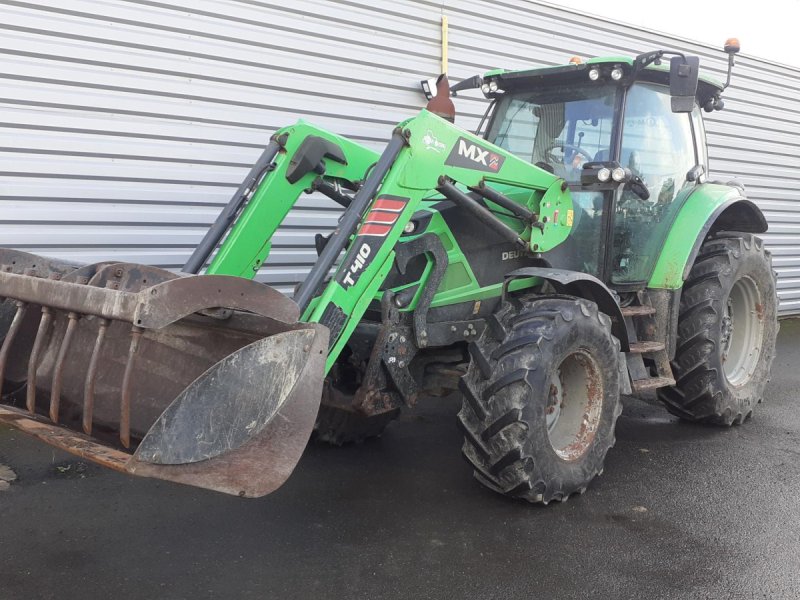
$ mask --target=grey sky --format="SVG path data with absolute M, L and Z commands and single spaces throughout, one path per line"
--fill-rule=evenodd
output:
M 703 2 L 699 0 L 673 0 L 664 3 L 646 2 L 639 0 L 557 0 L 549 3 L 589 14 L 593 14 L 609 19 L 683 37 L 721 47 L 727 38 L 736 37 L 741 41 L 742 53 L 800 68 L 800 56 L 796 42 L 796 30 L 800 21 L 800 0 L 762 0 L 758 2 Z

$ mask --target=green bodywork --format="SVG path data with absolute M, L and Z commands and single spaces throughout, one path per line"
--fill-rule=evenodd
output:
M 507 218 L 506 223 L 519 231 L 520 237 L 540 251 L 552 249 L 567 238 L 570 228 L 567 224 L 572 208 L 569 191 L 562 191 L 562 180 L 423 109 L 419 115 L 398 125 L 406 132 L 408 144 L 401 152 L 375 197 L 390 195 L 408 199 L 404 209 L 369 264 L 360 274 L 357 284 L 345 289 L 332 278 L 302 316 L 305 321 L 318 322 L 330 304 L 337 305 L 347 316 L 347 321 L 329 354 L 328 369 L 332 365 L 371 302 L 381 296 L 380 288 L 394 262 L 396 245 L 402 236 L 404 227 L 418 210 L 432 212 L 433 218 L 424 233 L 438 235 L 448 253 L 449 264 L 443 281 L 432 303 L 434 307 L 498 296 L 501 292 L 501 283 L 482 288 L 458 244 L 433 207 L 442 198 L 435 192 L 440 175 L 448 176 L 462 187 L 477 186 L 482 180 L 531 209 L 545 224 L 543 229 L 522 228 L 517 220 Z M 268 258 L 271 238 L 302 192 L 311 187 L 317 175 L 311 172 L 294 184 L 289 184 L 285 176 L 292 155 L 306 136 L 315 135 L 337 143 L 344 150 L 346 165 L 325 158 L 325 179 L 353 182 L 362 181 L 367 170 L 379 157 L 371 150 L 302 121 L 293 126 L 277 131 L 276 138 L 286 134 L 285 150 L 275 160 L 275 167 L 258 188 L 207 270 L 208 274 L 231 275 L 252 278 Z M 502 163 L 495 174 L 446 164 L 447 156 L 461 141 L 466 144 L 478 144 L 502 157 Z M 427 269 L 418 285 L 421 291 L 429 273 Z M 416 297 L 404 310 L 414 310 Z M 533 285 L 533 281 L 522 281 L 516 286 Z M 416 236 L 404 236 L 403 241 L 411 241 Z
M 570 235 L 574 213 L 570 191 L 563 179 L 423 109 L 418 115 L 397 125 L 407 140 L 372 200 L 371 207 L 382 197 L 400 198 L 406 203 L 380 245 L 359 273 L 357 281 L 347 288 L 336 279 L 357 251 L 354 234 L 337 274 L 324 284 L 301 317 L 304 321 L 319 322 L 332 305 L 341 310 L 346 320 L 331 343 L 326 369 L 330 369 L 371 303 L 381 298 L 383 285 L 395 261 L 396 247 L 423 234 L 435 234 L 448 254 L 448 267 L 431 304 L 433 308 L 500 296 L 502 283 L 481 286 L 462 248 L 435 206 L 443 199 L 436 190 L 443 175 L 463 189 L 485 183 L 538 214 L 542 228 L 531 228 L 487 200 L 487 205 L 526 242 L 530 251 L 542 254 L 562 244 Z M 302 121 L 276 132 L 274 139 L 283 139 L 283 147 L 274 162 L 274 167 L 263 179 L 207 269 L 207 273 L 253 278 L 269 258 L 271 239 L 301 194 L 312 189 L 319 175 L 311 171 L 292 185 L 285 176 L 293 155 L 308 136 L 318 136 L 339 146 L 345 157 L 345 164 L 324 158 L 324 181 L 352 188 L 364 180 L 379 157 L 373 150 Z M 673 220 L 664 224 L 663 245 L 646 286 L 670 289 L 681 288 L 685 271 L 698 237 L 716 210 L 738 196 L 737 189 L 708 183 L 685 188 L 674 201 L 681 203 Z M 472 145 L 483 149 L 470 156 L 477 159 L 485 151 L 495 159 L 496 170 L 453 165 L 450 159 L 458 151 L 467 156 Z M 413 311 L 431 272 L 430 260 L 418 281 L 407 283 L 393 291 L 417 285 L 417 296 L 401 310 Z M 413 216 L 430 215 L 423 232 L 403 232 Z M 634 64 L 627 56 L 589 60 L 587 64 L 604 63 Z M 532 278 L 513 281 L 517 289 L 540 284 L 539 280 Z M 545 76 L 548 68 L 514 73 Z M 500 70 L 486 73 L 486 79 L 512 73 Z M 367 222 L 368 208 L 361 217 L 362 226 Z M 706 79 L 706 85 L 720 87 L 716 82 Z
M 674 222 L 670 223 L 670 228 L 648 283 L 648 288 L 677 289 L 683 286 L 686 268 L 692 258 L 692 252 L 703 228 L 717 211 L 725 205 L 742 199 L 741 190 L 725 185 L 703 183 L 675 200 L 681 203 Z

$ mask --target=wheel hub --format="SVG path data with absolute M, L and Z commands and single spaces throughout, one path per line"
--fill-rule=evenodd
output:
M 729 383 L 734 386 L 742 386 L 749 382 L 753 375 L 759 359 L 763 342 L 764 326 L 763 304 L 759 290 L 755 282 L 750 277 L 743 277 L 734 283 L 725 306 L 725 311 L 721 323 L 721 359 L 725 376 Z
M 567 356 L 557 368 L 551 381 L 545 413 L 548 436 L 555 453 L 563 460 L 572 461 L 579 459 L 590 447 L 599 426 L 604 394 L 601 374 L 597 365 L 590 355 L 582 351 L 578 351 Z
M 561 369 L 556 371 L 556 377 L 551 384 L 546 412 L 546 419 L 548 432 L 552 431 L 560 416 L 563 399 L 563 388 L 561 382 Z

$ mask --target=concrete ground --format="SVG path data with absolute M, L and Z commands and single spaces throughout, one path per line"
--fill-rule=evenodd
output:
M 800 321 L 783 322 L 778 354 L 766 401 L 746 425 L 724 430 L 680 423 L 659 407 L 629 398 L 619 422 L 617 447 L 609 453 L 604 474 L 584 494 L 562 505 L 537 507 L 499 497 L 476 484 L 460 454 L 461 437 L 454 422 L 459 400 L 428 401 L 393 424 L 379 441 L 340 449 L 312 444 L 289 482 L 276 493 L 260 500 L 245 500 L 160 482 L 130 478 L 87 465 L 7 429 L 0 429 L 0 460 L 19 475 L 0 496 L 0 600 L 39 599 L 354 598 L 586 598 L 599 599 L 800 598 L 800 353 Z

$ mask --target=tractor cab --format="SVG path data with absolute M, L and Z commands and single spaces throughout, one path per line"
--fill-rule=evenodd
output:
M 648 280 L 674 218 L 695 187 L 705 181 L 708 162 L 701 110 L 721 109 L 720 93 L 724 86 L 707 79 L 698 79 L 698 60 L 693 57 L 675 56 L 668 66 L 660 67 L 660 50 L 633 58 L 603 58 L 561 66 L 514 72 L 494 71 L 483 77 L 482 91 L 496 101 L 485 136 L 489 141 L 564 179 L 571 191 L 574 205 L 573 233 L 568 241 L 542 256 L 553 266 L 590 273 L 619 288 L 637 286 Z

